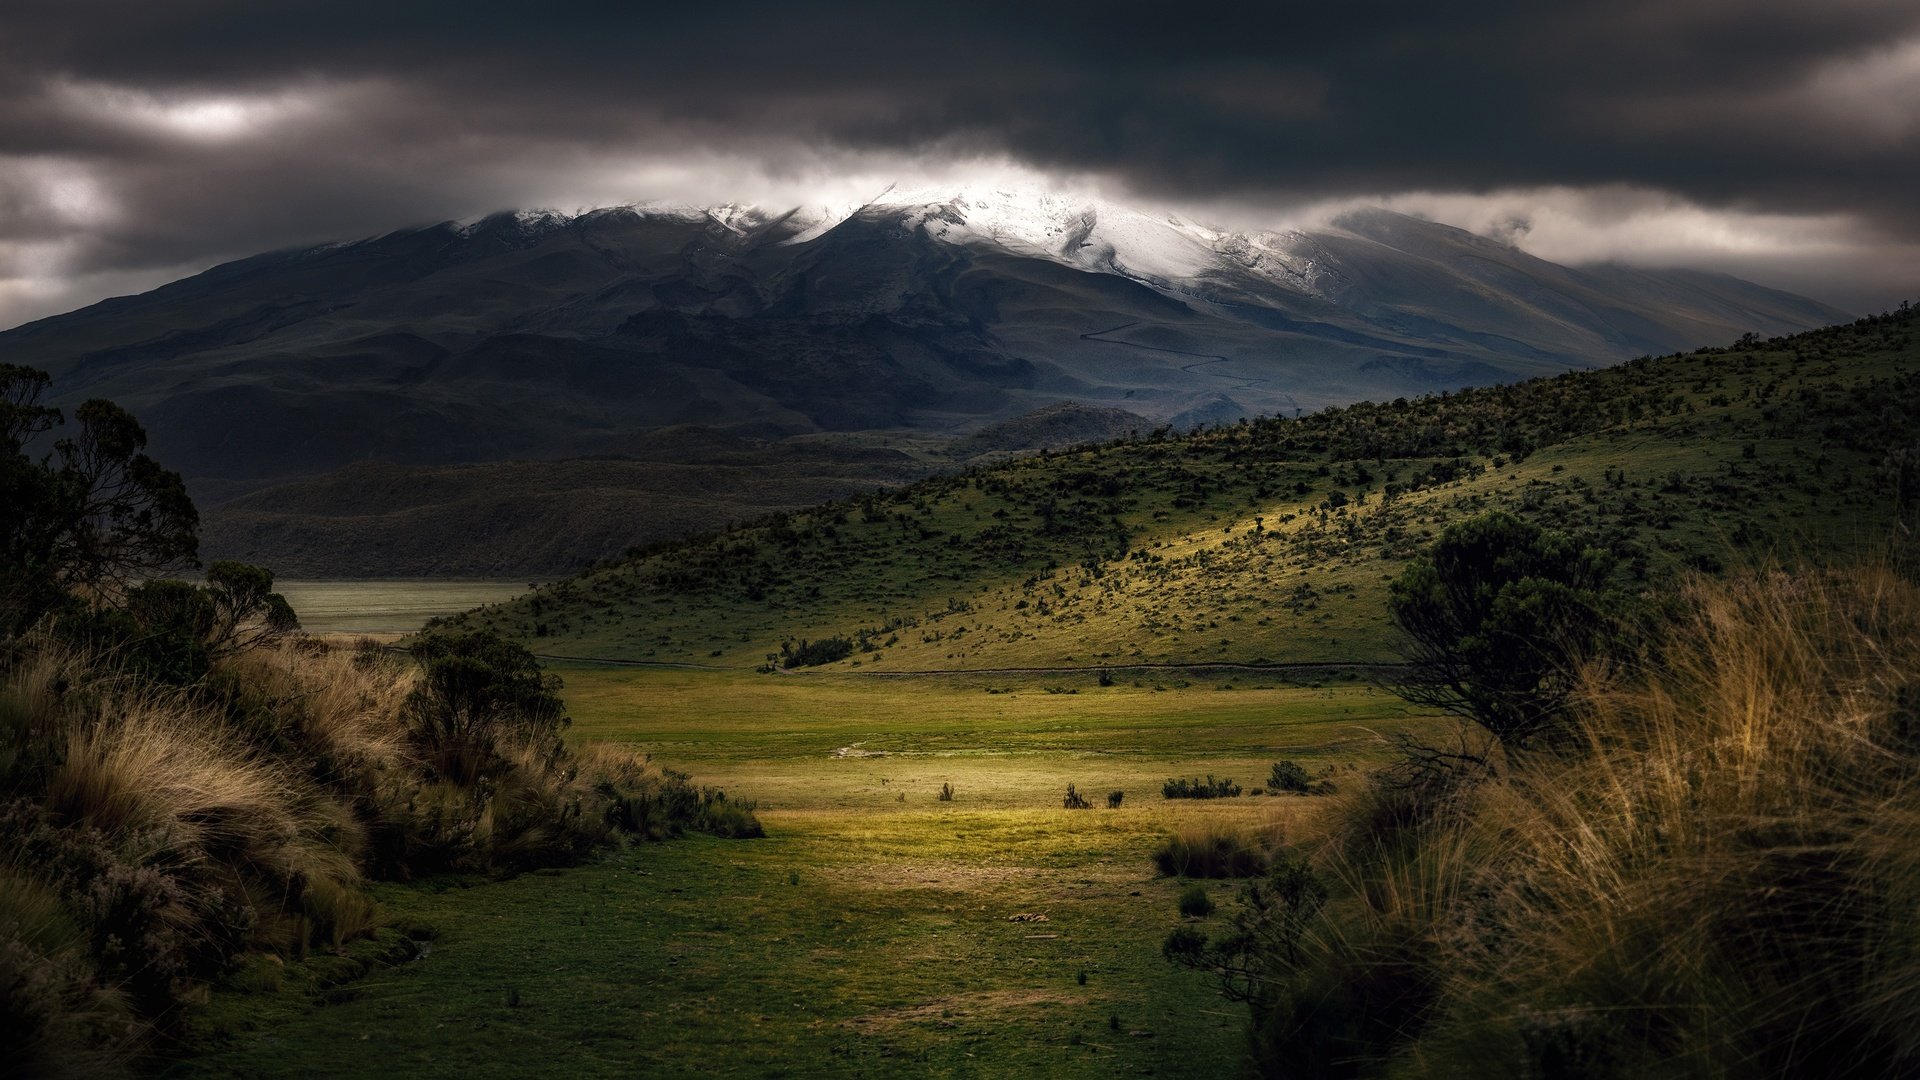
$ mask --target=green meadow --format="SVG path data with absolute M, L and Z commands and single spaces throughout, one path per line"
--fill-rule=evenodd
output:
M 1106 1075 L 1219 1076 L 1238 1068 L 1246 1017 L 1203 976 L 1164 962 L 1158 945 L 1176 924 L 1179 882 L 1156 876 L 1148 855 L 1172 831 L 1211 822 L 1280 835 L 1310 819 L 1320 799 L 1250 795 L 1213 801 L 1163 800 L 1165 778 L 1214 773 L 1256 790 L 1275 760 L 1289 757 L 1338 780 L 1385 756 L 1384 735 L 1419 723 L 1395 697 L 1353 679 L 1300 686 L 1249 673 L 1116 672 L 1109 687 L 1092 672 L 1013 676 L 785 675 L 584 666 L 561 667 L 576 742 L 615 740 L 756 803 L 766 838 L 728 841 L 701 837 L 623 848 L 582 867 L 513 878 L 376 887 L 386 922 L 432 938 L 425 958 L 341 977 L 336 956 L 241 973 L 205 1007 L 196 1025 L 201 1053 L 179 1066 L 182 1076 L 303 1075 L 317 1059 L 343 1075 L 552 1076 Z M 1092 810 L 1061 808 L 1069 781 L 1093 799 Z M 1223 881 L 1210 890 L 1225 909 L 1237 888 Z

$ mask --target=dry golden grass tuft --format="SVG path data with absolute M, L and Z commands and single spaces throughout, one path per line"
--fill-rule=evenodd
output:
M 154 1021 L 163 1024 L 247 951 L 299 957 L 312 948 L 337 949 L 378 921 L 365 881 L 444 871 L 490 872 L 576 861 L 622 832 L 658 838 L 688 826 L 742 836 L 752 813 L 612 746 L 572 752 L 553 731 L 506 731 L 462 750 L 482 764 L 467 782 L 455 782 L 424 749 L 414 726 L 420 710 L 418 666 L 380 649 L 291 640 L 222 658 L 207 676 L 183 687 L 153 683 L 48 640 L 18 648 L 0 678 L 0 849 L 33 874 L 0 862 L 0 1033 L 36 1062 L 76 1061 L 99 1070 L 130 1060 Z
M 1267 1057 L 1308 1064 L 1317 1052 L 1405 1075 L 1505 1074 L 1594 1076 L 1911 1075 L 1920 1055 L 1920 659 L 1920 585 L 1886 564 L 1844 570 L 1770 571 L 1690 586 L 1686 610 L 1637 669 L 1589 667 L 1574 717 L 1574 748 L 1516 761 L 1499 778 L 1457 788 L 1375 786 L 1332 810 L 1315 864 L 1334 897 L 1303 934 L 1260 1026 Z

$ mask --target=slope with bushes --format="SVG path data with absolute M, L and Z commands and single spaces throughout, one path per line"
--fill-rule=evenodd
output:
M 802 643 L 845 642 L 833 664 L 895 670 L 1213 662 L 1370 661 L 1394 658 L 1384 614 L 1385 583 L 1449 521 L 1499 507 L 1532 522 L 1593 532 L 1629 587 L 1774 552 L 1856 549 L 1882 535 L 1901 504 L 1920 490 L 1911 456 L 1920 436 L 1920 352 L 1910 309 L 1848 325 L 1511 385 L 1250 422 L 1181 437 L 1168 433 L 1024 459 L 649 550 L 457 621 L 513 635 L 546 654 L 744 666 L 781 663 Z

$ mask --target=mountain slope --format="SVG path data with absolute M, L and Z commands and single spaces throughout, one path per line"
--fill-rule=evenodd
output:
M 1384 616 L 1384 583 L 1451 520 L 1499 506 L 1554 526 L 1594 531 L 1617 551 L 1633 584 L 1651 588 L 1677 572 L 1802 551 L 1855 550 L 1886 542 L 1912 486 L 1910 456 L 1920 441 L 1920 350 L 1911 311 L 1816 332 L 1449 395 L 1331 410 L 1298 420 L 1270 419 L 1177 437 L 1163 432 L 1102 447 L 1021 459 L 649 552 L 459 620 L 495 626 L 559 655 L 748 666 L 770 662 L 806 640 L 845 639 L 852 652 L 838 663 L 879 671 L 1388 660 L 1394 655 Z

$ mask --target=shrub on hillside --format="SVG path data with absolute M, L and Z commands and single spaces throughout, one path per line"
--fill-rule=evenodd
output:
M 853 652 L 853 643 L 845 637 L 836 636 L 815 641 L 801 640 L 796 644 L 791 642 L 783 643 L 780 654 L 780 662 L 783 668 L 791 669 L 799 667 L 824 665 L 846 659 Z

